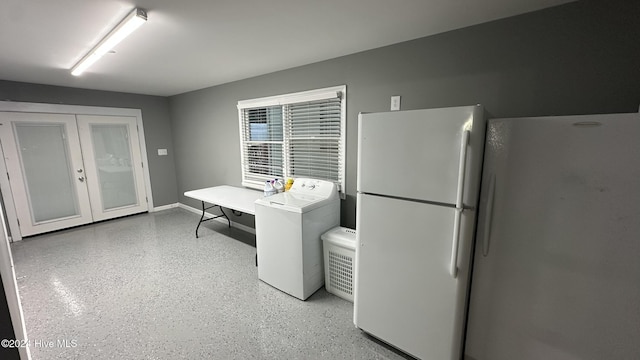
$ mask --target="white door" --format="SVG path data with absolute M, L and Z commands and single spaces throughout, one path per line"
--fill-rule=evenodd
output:
M 135 117 L 113 116 L 77 115 L 80 138 L 85 162 L 85 167 L 87 174 L 87 183 L 90 197 L 93 220 L 97 221 L 147 211 L 148 207 L 144 187 L 142 162 Z
M 1 112 L 0 117 L 0 137 L 22 236 L 27 236 L 49 231 L 90 223 L 92 219 L 89 197 L 84 176 L 84 167 L 77 129 L 75 116 L 63 114 L 42 114 Z
M 1 112 L 0 117 L 0 138 L 22 237 L 141 212 L 148 210 L 142 170 L 142 163 L 135 117 L 91 116 L 63 114 L 25 113 Z
M 439 360 L 459 360 L 461 347 L 471 242 L 472 237 L 475 214 L 471 211 L 464 211 L 460 245 L 461 251 L 457 262 L 460 270 L 455 278 L 449 273 L 455 209 L 448 207 L 362 194 L 357 194 L 358 209 L 357 218 L 356 280 L 355 284 L 354 321 L 357 327 L 386 342 L 420 359 Z

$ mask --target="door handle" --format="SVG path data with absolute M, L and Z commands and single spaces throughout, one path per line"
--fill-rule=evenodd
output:
M 455 279 L 457 276 L 458 267 L 457 269 L 457 258 L 459 242 L 460 226 L 460 222 L 462 213 L 462 209 L 455 209 L 454 228 L 452 244 L 452 251 L 450 263 L 450 267 L 449 271 L 451 276 Z
M 495 190 L 495 184 L 496 180 L 495 178 L 495 174 L 492 174 L 489 187 L 488 200 L 486 211 L 484 226 L 483 239 L 483 256 L 488 256 L 490 243 L 491 229 L 494 202 Z
M 465 129 L 462 134 L 459 164 L 458 176 L 457 193 L 455 213 L 451 255 L 450 264 L 450 274 L 453 278 L 457 278 L 457 260 L 459 243 L 460 227 L 460 223 L 462 212 L 464 208 L 463 200 L 464 190 L 464 184 L 466 168 L 466 162 L 467 146 L 469 141 L 470 131 Z
M 77 171 L 78 173 L 82 173 L 83 171 L 83 169 L 82 168 L 78 168 Z
M 80 182 L 84 182 L 85 178 L 81 176 L 82 177 L 78 177 L 78 179 Z

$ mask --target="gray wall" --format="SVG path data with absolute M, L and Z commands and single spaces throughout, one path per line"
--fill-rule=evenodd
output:
M 175 150 L 179 201 L 198 208 L 198 203 L 184 197 L 182 193 L 187 190 L 222 184 L 240 185 L 241 180 L 238 119 L 236 104 L 239 100 L 347 84 L 347 200 L 342 203 L 342 226 L 355 227 L 357 113 L 389 110 L 391 95 L 402 95 L 402 110 L 475 104 L 483 104 L 491 117 L 508 117 L 627 112 L 637 112 L 640 101 L 640 20 L 640 1 L 582 1 L 523 15 L 279 72 L 170 97 L 170 108 Z M 402 186 L 401 178 L 411 174 L 390 174 L 390 181 L 398 181 L 398 186 Z M 251 217 L 243 217 L 250 219 L 240 221 L 252 225 Z
M 164 97 L 91 90 L 43 85 L 4 81 L 0 80 L 0 100 L 27 102 L 110 107 L 133 108 L 142 110 L 143 121 L 154 205 L 159 206 L 177 203 L 177 189 L 175 171 L 175 162 L 172 141 L 168 99 Z M 168 156 L 157 156 L 157 148 L 168 148 Z
M 342 206 L 342 226 L 355 227 L 355 204 L 357 129 L 357 112 L 388 111 L 391 95 L 401 95 L 403 110 L 482 103 L 491 117 L 531 116 L 625 112 L 637 112 L 640 101 L 640 50 L 636 39 L 640 38 L 640 2 L 620 0 L 602 1 L 583 0 L 566 5 L 326 61 L 166 98 L 160 97 L 0 81 L 0 100 L 138 108 L 142 109 L 154 200 L 157 207 L 178 201 L 196 207 L 198 203 L 183 196 L 184 191 L 202 187 L 224 184 L 241 185 L 238 121 L 236 103 L 241 100 L 345 84 L 347 88 L 347 197 Z M 169 156 L 158 158 L 156 148 L 168 148 Z M 237 220 L 252 227 L 253 218 L 245 216 Z

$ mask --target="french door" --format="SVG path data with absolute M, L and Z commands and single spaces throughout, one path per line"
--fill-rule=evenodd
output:
M 84 161 L 84 170 L 88 175 L 86 182 L 88 188 L 93 220 L 97 221 L 142 212 L 148 210 L 140 149 L 136 124 L 136 119 L 132 117 L 85 115 L 76 115 Z
M 126 215 L 148 211 L 140 150 L 135 118 L 123 116 L 104 116 L 60 114 L 0 112 L 0 139 L 22 237 Z

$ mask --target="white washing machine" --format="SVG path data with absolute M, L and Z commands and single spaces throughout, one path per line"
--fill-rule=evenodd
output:
M 313 179 L 297 178 L 289 191 L 260 199 L 255 202 L 255 219 L 258 272 L 259 279 L 282 291 L 300 299 L 305 300 L 324 285 L 324 270 L 321 234 L 340 224 L 340 203 L 336 185 L 331 182 Z

